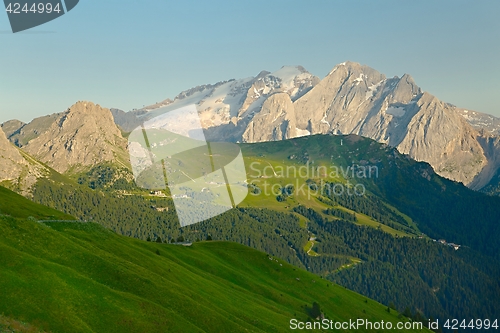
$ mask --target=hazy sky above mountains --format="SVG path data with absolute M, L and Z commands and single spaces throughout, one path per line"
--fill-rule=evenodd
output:
M 0 122 L 15 118 L 26 121 L 38 116 L 62 111 L 79 100 L 90 100 L 103 106 L 128 110 L 174 97 L 183 90 L 202 84 L 257 75 L 261 70 L 275 71 L 284 65 L 301 65 L 322 79 L 337 63 L 349 60 L 368 65 L 389 76 L 411 74 L 422 89 L 435 95 L 442 100 L 463 107 L 500 116 L 497 98 L 500 85 L 500 19 L 500 1 L 425 0 L 411 1 L 392 0 L 230 1 L 82 0 L 75 9 L 58 19 L 23 33 L 11 34 L 6 13 L 0 14 Z

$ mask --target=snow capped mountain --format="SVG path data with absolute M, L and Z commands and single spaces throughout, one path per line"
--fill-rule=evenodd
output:
M 302 66 L 285 66 L 273 73 L 265 71 L 260 72 L 257 76 L 236 80 L 230 80 L 217 83 L 199 86 L 182 92 L 172 100 L 169 100 L 132 112 L 136 121 L 131 121 L 130 116 L 119 110 L 111 110 L 116 121 L 125 131 L 130 131 L 145 121 L 170 111 L 194 104 L 197 108 L 200 116 L 202 125 L 206 130 L 206 136 L 208 140 L 219 141 L 242 141 L 243 135 L 248 125 L 256 114 L 260 112 L 265 101 L 273 94 L 284 93 L 293 101 L 298 99 L 321 80 L 308 72 Z
M 487 114 L 465 109 L 456 108 L 456 110 L 463 118 L 477 130 L 480 131 L 484 130 L 485 131 L 495 135 L 500 135 L 500 118 Z
M 118 125 L 129 131 L 147 120 L 176 109 L 192 104 L 196 105 L 208 141 L 255 142 L 279 140 L 314 134 L 358 134 L 398 148 L 402 152 L 417 160 L 429 162 L 439 174 L 478 189 L 486 185 L 498 168 L 497 145 L 488 144 L 491 140 L 483 137 L 491 136 L 500 131 L 500 119 L 473 111 L 464 110 L 443 102 L 418 87 L 410 75 L 389 78 L 370 67 L 352 62 L 344 62 L 334 67 L 328 75 L 321 80 L 308 72 L 302 66 L 286 66 L 272 73 L 264 71 L 254 77 L 220 82 L 216 84 L 199 86 L 181 93 L 173 100 L 169 100 L 129 113 L 112 111 Z
M 439 175 L 464 183 L 473 189 L 496 188 L 500 182 L 500 119 L 486 114 L 460 108 L 444 102 L 419 88 L 411 76 L 407 74 L 390 78 L 370 67 L 352 62 L 345 62 L 335 66 L 322 80 L 313 75 L 300 66 L 285 66 L 274 72 L 261 71 L 257 76 L 198 86 L 180 93 L 174 98 L 129 112 L 114 109 L 108 110 L 88 102 L 77 103 L 65 112 L 38 118 L 27 124 L 12 120 L 1 125 L 9 141 L 59 171 L 64 172 L 73 168 L 91 166 L 101 162 L 114 160 L 119 156 L 120 163 L 126 164 L 125 147 L 126 143 L 116 125 L 128 132 L 147 121 L 186 106 L 195 105 L 207 141 L 249 142 L 275 141 L 316 134 L 355 134 L 368 137 L 391 146 L 417 160 L 428 162 Z M 9 158 L 18 158 L 14 150 L 9 149 Z M 4 170 L 5 179 L 11 179 L 11 174 Z M 94 144 L 88 145 L 88 139 L 95 140 Z
M 306 130 L 312 134 L 329 133 L 357 134 L 397 147 L 400 152 L 410 155 L 413 159 L 429 162 L 440 175 L 468 184 L 472 182 L 475 176 L 481 172 L 487 161 L 480 144 L 476 139 L 478 133 L 449 105 L 440 101 L 435 97 L 421 90 L 410 75 L 406 74 L 401 77 L 387 78 L 382 74 L 369 67 L 350 62 L 346 62 L 335 67 L 318 85 L 294 103 L 298 129 Z

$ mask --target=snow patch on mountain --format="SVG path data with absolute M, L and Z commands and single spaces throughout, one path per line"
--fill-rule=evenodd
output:
M 385 79 L 380 81 L 376 84 L 372 85 L 368 87 L 368 90 L 365 95 L 365 100 L 367 100 L 373 97 L 376 93 L 377 89 L 381 86 L 384 81 L 385 83 Z
M 397 117 L 401 117 L 405 115 L 406 111 L 405 111 L 404 107 L 388 107 L 386 111 L 385 111 L 386 113 Z
M 301 137 L 311 135 L 311 132 L 307 130 L 304 130 L 297 128 L 296 129 L 297 136 L 295 137 Z
M 479 133 L 473 130 L 500 131 L 500 119 L 490 116 L 456 108 L 421 90 L 410 75 L 405 74 L 401 77 L 388 78 L 383 74 L 367 66 L 352 62 L 345 62 L 335 66 L 325 78 L 320 80 L 299 66 L 285 66 L 274 72 L 261 71 L 256 77 L 221 82 L 214 85 L 199 86 L 181 93 L 170 103 L 152 111 L 141 113 L 142 120 L 147 120 L 166 112 L 192 104 L 196 105 L 207 140 L 224 141 L 254 142 L 280 140 L 298 136 L 329 133 L 358 134 L 393 146 L 413 158 L 430 163 L 440 175 L 468 184 L 477 176 L 488 162 L 477 140 Z
M 489 132 L 491 134 L 496 135 L 500 135 L 500 118 L 487 114 L 475 111 L 457 108 L 456 107 L 456 111 L 472 126 L 477 130 Z
M 365 76 L 363 73 L 361 73 L 358 78 L 357 77 L 354 81 L 356 84 L 357 85 L 365 80 L 363 80 Z

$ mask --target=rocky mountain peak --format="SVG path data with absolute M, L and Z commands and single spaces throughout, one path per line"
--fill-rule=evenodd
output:
M 125 151 L 126 147 L 126 141 L 122 136 L 120 131 L 116 125 L 110 110 L 90 102 L 81 101 L 72 106 L 52 123 L 48 130 L 28 143 L 24 148 L 29 153 L 52 167 L 57 171 L 63 173 L 72 170 L 76 171 L 105 162 L 119 162 L 125 164 L 127 160 Z
M 109 121 L 113 121 L 112 115 L 109 109 L 103 108 L 98 104 L 94 104 L 93 102 L 84 101 L 80 101 L 69 107 L 65 115 L 67 119 L 75 118 L 76 121 L 82 120 L 81 117 L 83 116 L 87 117 L 91 117 L 93 120 L 98 119 L 103 122 L 107 125 L 109 125 Z M 64 122 L 66 125 L 71 123 L 68 122 Z
M 406 74 L 401 77 L 388 78 L 370 67 L 351 62 L 347 62 L 336 66 L 324 79 L 305 95 L 294 103 L 294 109 L 297 119 L 298 132 L 306 130 L 312 134 L 321 133 L 356 134 L 371 138 L 390 145 L 418 160 L 429 162 L 440 175 L 468 184 L 481 172 L 487 162 L 480 145 L 476 139 L 477 133 L 455 112 L 447 104 L 440 101 L 436 97 L 421 90 L 410 75 Z
M 404 74 L 401 78 L 396 81 L 392 94 L 392 102 L 408 103 L 423 92 L 417 85 L 412 77 L 408 74 Z
M 19 120 L 15 119 L 4 122 L 4 123 L 1 124 L 1 128 L 8 139 L 11 136 L 22 127 L 26 125 L 25 123 Z
M 258 79 L 266 76 L 270 74 L 271 74 L 271 72 L 264 70 L 260 72 L 259 73 L 255 78 L 256 79 Z
M 283 92 L 272 94 L 265 102 L 262 107 L 262 111 L 252 119 L 248 125 L 246 130 L 243 135 L 243 140 L 246 142 L 258 142 L 283 140 L 296 137 L 297 136 L 296 131 L 295 116 L 292 101 L 289 95 Z

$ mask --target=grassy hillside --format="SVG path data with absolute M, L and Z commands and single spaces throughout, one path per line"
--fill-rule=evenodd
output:
M 395 149 L 355 135 L 339 136 L 316 135 L 283 141 L 241 145 L 250 182 L 263 191 L 258 195 L 249 195 L 242 205 L 266 207 L 276 210 L 288 210 L 300 204 L 313 209 L 321 213 L 325 206 L 337 205 L 352 209 L 359 214 L 358 223 L 373 226 L 385 224 L 381 229 L 395 235 L 405 236 L 409 234 L 418 235 L 422 232 L 436 239 L 442 238 L 452 242 L 467 246 L 494 257 L 500 257 L 500 228 L 497 222 L 500 218 L 500 198 L 488 196 L 468 189 L 463 185 L 438 176 L 427 163 L 417 162 L 406 156 L 401 154 Z M 277 199 L 276 193 L 265 195 L 265 182 L 270 190 L 274 184 L 285 186 L 291 183 L 295 188 L 294 194 L 281 201 Z M 328 184 L 346 190 L 344 195 L 326 195 L 320 191 Z M 318 191 L 310 191 L 302 185 L 305 183 L 317 185 Z M 352 194 L 357 183 L 360 196 L 347 194 L 350 185 Z M 296 191 L 300 187 L 307 191 Z M 373 216 L 366 216 L 369 211 Z
M 324 211 L 336 204 L 328 200 L 322 200 L 325 196 L 324 187 L 328 184 L 336 184 L 336 190 L 346 192 L 350 191 L 354 194 L 354 185 L 361 184 L 356 190 L 361 194 L 360 199 L 366 202 L 375 197 L 373 182 L 379 175 L 380 163 L 386 152 L 381 145 L 371 140 L 353 136 L 311 136 L 297 139 L 267 143 L 249 144 L 241 144 L 247 171 L 250 193 L 240 207 L 264 207 L 279 211 L 290 211 L 290 208 L 299 205 L 314 209 L 325 217 Z M 364 214 L 360 211 L 356 212 L 357 224 L 378 228 L 393 235 L 410 237 L 414 237 L 421 234 L 418 228 L 409 218 L 405 220 L 400 218 L 401 213 L 394 208 L 385 212 L 386 217 L 383 221 Z M 279 195 L 279 187 L 293 186 L 290 195 Z M 358 172 L 362 168 L 366 168 L 362 178 Z M 341 205 L 336 205 L 338 209 L 347 210 Z
M 0 258 L 0 312 L 9 317 L 32 323 L 45 330 L 56 332 L 237 332 L 245 331 L 268 332 L 286 331 L 291 318 L 308 319 L 308 309 L 316 301 L 329 319 L 342 320 L 366 318 L 372 321 L 381 320 L 394 322 L 399 320 L 395 312 L 388 313 L 384 306 L 267 255 L 235 243 L 217 242 L 196 243 L 189 247 L 151 243 L 119 236 L 94 223 L 51 222 L 46 224 L 0 216 L 0 247 L 2 254 Z
M 39 220 L 74 220 L 74 217 L 56 210 L 33 202 L 5 188 L 0 186 L 0 214 L 24 218 L 32 217 Z
M 1 332 L 36 332 L 40 330 L 57 332 L 287 332 L 290 319 L 309 320 L 313 302 L 317 302 L 326 317 L 336 321 L 365 318 L 373 322 L 381 320 L 395 322 L 405 320 L 395 312 L 378 303 L 266 254 L 235 243 L 223 242 L 199 242 L 189 247 L 146 242 L 117 235 L 97 224 L 76 222 L 37 222 L 32 219 L 24 219 L 27 215 L 44 219 L 50 217 L 61 219 L 69 216 L 33 203 L 11 192 L 0 188 L 4 205 L 10 207 L 9 216 L 0 215 L 0 315 Z
M 247 168 L 250 191 L 265 189 L 264 181 L 271 185 L 320 188 L 329 184 L 361 184 L 367 189 L 364 196 L 333 196 L 312 191 L 310 197 L 299 189 L 278 199 L 280 193 L 250 195 L 238 208 L 201 223 L 180 229 L 170 197 L 157 197 L 126 182 L 115 182 L 120 171 L 102 165 L 79 177 L 80 186 L 42 180 L 38 183 L 33 195 L 37 202 L 64 211 L 82 220 L 95 221 L 120 234 L 143 239 L 161 239 L 168 242 L 181 236 L 188 240 L 206 239 L 209 235 L 215 240 L 236 242 L 270 254 L 329 279 L 387 305 L 393 303 L 400 312 L 407 307 L 413 312 L 437 318 L 471 318 L 499 313 L 500 286 L 498 282 L 500 267 L 491 255 L 498 255 L 499 227 L 495 222 L 500 219 L 500 198 L 490 198 L 435 175 L 428 164 L 415 162 L 391 148 L 358 136 L 312 136 L 286 141 L 241 145 Z M 378 174 L 370 178 L 353 177 L 351 169 L 359 166 L 377 166 Z M 443 239 L 461 245 L 459 251 L 425 237 L 420 231 L 435 239 Z M 294 169 L 303 170 L 309 166 L 309 175 L 293 177 Z M 287 168 L 283 177 L 279 166 Z M 317 172 L 323 165 L 326 172 Z

